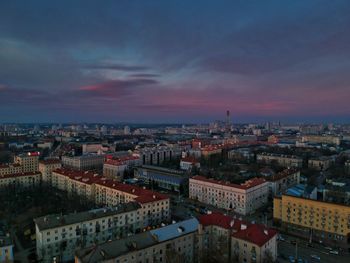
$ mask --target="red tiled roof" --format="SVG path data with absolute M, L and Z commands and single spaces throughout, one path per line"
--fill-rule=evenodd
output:
M 132 185 L 125 184 L 115 181 L 111 179 L 101 178 L 100 180 L 96 182 L 96 184 L 106 186 L 106 187 L 115 189 L 119 191 L 125 192 L 132 195 L 136 196 L 135 201 L 142 203 L 146 203 L 160 200 L 164 200 L 169 198 L 167 195 L 161 194 L 157 192 L 152 191 L 148 189 L 144 189 L 140 187 Z
M 248 223 L 239 219 L 235 219 L 227 215 L 218 212 L 214 213 L 200 216 L 199 220 L 200 224 L 204 226 L 204 227 L 209 226 L 217 226 L 232 231 L 231 235 L 236 238 L 244 240 L 255 244 L 261 247 L 278 233 L 275 229 L 265 227 L 265 225 Z
M 298 172 L 298 170 L 294 168 L 289 168 L 284 170 L 279 173 L 267 178 L 268 181 L 277 181 L 279 180 L 287 177 Z
M 63 168 L 60 169 L 56 169 L 54 172 L 61 174 L 70 178 L 74 180 L 83 182 L 87 184 L 96 184 L 121 191 L 135 196 L 135 201 L 141 203 L 145 203 L 162 200 L 170 198 L 166 195 L 136 186 L 122 183 L 115 181 L 116 180 L 106 178 L 94 173 L 90 172 L 79 171 Z
M 87 172 L 74 170 L 64 168 L 60 168 L 53 171 L 55 172 L 68 177 L 73 180 L 85 183 L 90 185 L 99 181 L 101 177 L 100 175 L 92 172 L 86 171 Z
M 191 178 L 190 179 L 202 181 L 220 185 L 232 187 L 246 190 L 253 187 L 257 186 L 266 182 L 267 181 L 263 178 L 253 178 L 249 180 L 248 180 L 242 184 L 236 184 L 230 183 L 226 181 L 219 181 L 201 176 L 195 176 Z
M 213 213 L 200 216 L 199 221 L 203 226 L 210 226 L 214 225 L 222 228 L 238 230 L 243 222 L 241 220 L 235 219 L 231 217 L 218 212 Z
M 246 229 L 237 231 L 237 232 L 232 234 L 233 237 L 244 240 L 257 245 L 260 247 L 264 245 L 266 243 L 277 234 L 276 230 L 271 228 L 267 228 L 263 225 L 257 224 L 249 224 Z

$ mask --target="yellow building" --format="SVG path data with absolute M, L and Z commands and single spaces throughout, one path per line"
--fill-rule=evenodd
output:
M 282 195 L 281 197 L 274 197 L 274 218 L 275 222 L 279 222 L 284 230 L 317 242 L 321 242 L 335 246 L 350 249 L 350 206 L 308 199 L 286 195 Z

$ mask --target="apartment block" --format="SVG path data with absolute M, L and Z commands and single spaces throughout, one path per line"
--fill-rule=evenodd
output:
M 302 142 L 314 143 L 321 144 L 329 144 L 340 145 L 341 141 L 341 137 L 337 136 L 325 135 L 308 135 L 302 137 Z
M 281 172 L 268 177 L 266 177 L 266 179 L 269 183 L 270 194 L 273 196 L 278 195 L 276 194 L 281 194 L 287 190 L 287 189 L 300 183 L 300 171 L 294 168 L 287 168 Z
M 43 183 L 45 183 L 49 185 L 52 185 L 52 172 L 57 169 L 61 168 L 62 165 L 60 160 L 58 159 L 49 159 L 47 160 L 43 160 L 39 161 L 39 171 L 40 171 L 42 175 L 42 179 Z
M 303 159 L 299 157 L 292 155 L 286 155 L 267 153 L 262 153 L 257 155 L 257 162 L 260 163 L 270 164 L 275 162 L 277 165 L 288 168 L 291 167 L 297 168 L 301 168 L 303 164 Z
M 195 258 L 196 244 L 196 237 L 198 226 L 198 220 L 194 218 L 165 226 L 161 228 L 145 232 L 119 240 L 115 240 L 85 249 L 79 250 L 75 253 L 75 262 L 78 263 L 92 262 L 115 263 L 133 262 L 137 263 L 174 262 L 174 261 L 188 263 L 194 262 Z
M 98 205 L 111 207 L 122 203 L 133 202 L 138 202 L 141 206 L 143 215 L 152 215 L 145 223 L 153 224 L 165 222 L 170 219 L 170 201 L 168 196 L 150 190 L 127 184 L 121 183 L 115 180 L 104 177 L 92 172 L 63 169 L 58 169 L 53 172 L 52 180 L 53 186 L 70 194 L 76 194 L 94 202 Z
M 27 172 L 25 173 L 21 173 L 6 175 L 1 175 L 0 178 L 0 188 L 6 188 L 7 190 L 12 189 L 18 190 L 25 189 L 29 189 L 34 188 L 40 185 L 41 181 L 41 173 L 39 172 Z
M 317 242 L 322 242 L 329 245 L 341 247 L 349 251 L 350 247 L 350 207 L 346 205 L 332 203 L 304 198 L 287 195 L 283 195 L 280 197 L 274 197 L 274 211 L 273 215 L 275 222 L 281 224 L 282 228 L 286 231 Z
M 17 165 L 18 164 L 22 166 L 22 172 L 35 172 L 39 171 L 39 159 L 40 153 L 38 152 L 29 152 L 27 153 L 26 153 L 15 156 L 14 161 Z
M 173 191 L 180 192 L 181 188 L 188 187 L 188 175 L 182 170 L 170 169 L 156 166 L 144 165 L 139 167 L 135 168 L 134 173 L 135 178 L 142 178 L 147 182 L 157 184 L 158 187 L 161 188 Z
M 155 147 L 147 147 L 139 149 L 134 152 L 135 154 L 139 155 L 140 159 L 141 159 L 142 165 L 158 165 L 164 162 L 165 161 L 180 157 L 181 155 L 181 149 L 180 147 L 172 146 L 157 146 Z
M 101 208 L 77 213 L 73 213 L 65 215 L 48 215 L 34 219 L 36 232 L 36 246 L 38 258 L 44 262 L 64 262 L 74 259 L 74 250 L 81 249 L 94 245 L 106 242 L 110 240 L 123 238 L 141 231 L 144 227 L 142 217 L 140 210 L 140 205 L 134 202 L 125 204 L 121 204 L 112 208 Z
M 206 258 L 214 256 L 218 262 L 246 262 L 251 263 L 263 262 L 268 258 L 274 261 L 277 259 L 277 231 L 260 224 L 249 223 L 233 217 L 219 213 L 213 213 L 204 215 L 199 218 L 198 239 L 198 247 L 199 249 L 198 256 L 200 260 Z
M 308 161 L 308 167 L 316 170 L 320 170 L 321 171 L 326 170 L 331 166 L 333 162 L 333 158 L 331 157 L 325 156 L 321 156 L 323 157 L 314 158 L 310 158 Z
M 228 182 L 209 179 L 202 176 L 195 176 L 189 179 L 189 198 L 208 204 L 216 206 L 221 208 L 233 210 L 240 214 L 245 215 L 253 212 L 267 203 L 269 188 L 268 182 L 262 178 L 254 178 L 242 184 L 233 184 Z
M 77 156 L 62 156 L 62 165 L 67 168 L 83 171 L 88 170 L 99 169 L 99 170 L 103 168 L 104 159 L 104 155 L 92 154 L 83 154 L 85 155 Z

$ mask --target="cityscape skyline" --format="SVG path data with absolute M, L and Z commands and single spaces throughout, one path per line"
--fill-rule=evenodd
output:
M 265 2 L 225 1 L 213 4 L 209 1 L 202 1 L 200 6 L 195 3 L 173 3 L 169 1 L 137 2 L 131 3 L 122 1 L 84 2 L 84 9 L 79 2 L 60 1 L 55 3 L 40 0 L 33 3 L 17 1 L 3 1 L 0 6 L 0 100 L 1 122 L 103 122 L 192 123 L 202 123 L 222 118 L 224 112 L 229 109 L 235 122 L 285 121 L 290 122 L 347 122 L 350 110 L 349 102 L 350 96 L 349 88 L 350 50 L 349 18 L 350 5 L 348 1 L 292 1 L 288 2 L 272 1 Z

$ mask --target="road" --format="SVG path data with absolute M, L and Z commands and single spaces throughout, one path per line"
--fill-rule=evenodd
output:
M 289 259 L 289 256 L 293 256 L 295 258 L 296 245 L 290 243 L 291 240 L 296 240 L 298 245 L 297 246 L 297 252 L 298 258 L 305 259 L 309 262 L 342 263 L 350 263 L 350 256 L 347 252 L 346 254 L 341 252 L 339 255 L 334 255 L 329 253 L 329 250 L 325 249 L 323 245 L 313 243 L 313 247 L 307 247 L 307 241 L 293 237 L 289 236 L 283 235 L 284 241 L 279 241 L 278 246 L 278 254 L 280 255 L 279 260 L 281 262 L 289 262 L 289 260 L 287 259 L 284 260 L 281 256 L 284 255 L 284 257 Z M 320 261 L 311 258 L 311 255 L 316 255 L 320 257 Z

